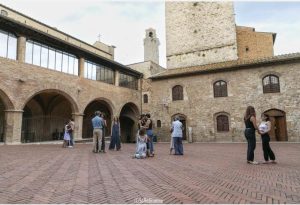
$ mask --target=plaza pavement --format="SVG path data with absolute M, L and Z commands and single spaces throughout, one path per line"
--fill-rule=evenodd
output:
M 185 156 L 177 156 L 169 155 L 169 144 L 156 144 L 156 157 L 143 160 L 131 159 L 135 144 L 124 144 L 121 151 L 108 151 L 104 154 L 95 154 L 91 152 L 92 144 L 76 144 L 75 149 L 64 149 L 59 145 L 30 145 L 0 146 L 0 203 L 130 203 L 141 202 L 186 203 L 300 203 L 300 144 L 284 143 L 271 143 L 279 164 L 259 165 L 250 165 L 246 163 L 246 144 L 240 143 L 201 143 L 197 144 L 184 144 Z M 256 160 L 262 161 L 263 157 L 260 143 L 258 143 L 255 153 Z

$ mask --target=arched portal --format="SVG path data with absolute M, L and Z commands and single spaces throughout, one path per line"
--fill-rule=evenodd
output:
M 187 128 L 186 130 L 187 124 L 187 119 L 185 115 L 179 113 L 174 115 L 171 117 L 171 121 L 172 123 L 177 115 L 179 117 L 179 121 L 182 123 L 183 127 L 183 136 L 182 140 L 187 140 L 187 136 L 186 132 L 187 134 Z
M 57 140 L 62 140 L 63 138 L 65 124 L 72 118 L 71 114 L 75 112 L 76 105 L 73 104 L 68 100 L 69 96 L 67 97 L 59 91 L 49 90 L 40 92 L 31 98 L 25 105 L 23 109 L 22 127 L 21 138 L 21 142 L 25 143 L 32 142 L 37 142 Z
M 133 103 L 126 103 L 122 108 L 120 113 L 120 117 L 121 135 L 121 141 L 126 143 L 130 143 L 135 142 L 136 138 L 137 128 L 138 119 L 139 115 L 139 111 L 137 106 Z
M 272 125 L 271 129 L 269 133 L 270 137 L 272 141 L 288 141 L 287 130 L 286 121 L 286 117 L 285 112 L 277 109 L 271 109 L 266 111 L 265 110 L 264 114 L 268 114 L 270 116 L 270 120 Z
M 104 114 L 104 119 L 106 120 L 107 126 L 104 131 L 105 137 L 110 136 L 111 134 L 111 125 L 113 114 L 113 112 L 111 106 L 104 100 L 94 100 L 88 104 L 84 111 L 83 126 L 83 133 L 82 137 L 85 138 L 92 138 L 93 136 L 93 129 L 91 121 L 93 117 L 95 117 L 94 113 L 96 112 L 94 111 L 101 111 L 102 114 Z
M 5 110 L 13 110 L 14 108 L 14 107 L 11 101 L 7 95 L 1 89 L 0 91 L 0 142 L 5 142 L 5 125 L 6 121 L 5 120 L 6 116 Z

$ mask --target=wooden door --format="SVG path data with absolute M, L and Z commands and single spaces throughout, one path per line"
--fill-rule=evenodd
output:
M 273 141 L 287 141 L 288 139 L 287 134 L 286 119 L 285 114 L 283 111 L 275 109 L 272 109 L 265 112 L 264 113 L 269 115 L 270 117 L 271 125 L 272 125 L 271 129 L 269 133 L 272 142 Z

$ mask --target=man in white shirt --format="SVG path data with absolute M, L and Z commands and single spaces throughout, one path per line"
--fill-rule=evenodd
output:
M 183 155 L 183 146 L 182 142 L 183 132 L 183 126 L 181 122 L 180 123 L 179 118 L 180 117 L 176 116 L 174 122 L 172 122 L 171 133 L 172 131 L 173 144 L 174 142 L 175 155 Z

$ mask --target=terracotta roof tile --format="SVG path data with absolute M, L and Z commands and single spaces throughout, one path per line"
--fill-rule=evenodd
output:
M 198 66 L 186 67 L 171 69 L 165 69 L 167 70 L 157 74 L 150 77 L 152 79 L 168 78 L 196 74 L 212 72 L 217 72 L 226 71 L 226 69 L 230 70 L 232 68 L 239 69 L 237 68 L 249 67 L 257 65 L 269 64 L 272 63 L 288 61 L 293 60 L 300 60 L 300 53 L 290 53 L 292 54 L 287 54 L 257 59 L 247 60 L 239 60 L 229 61 L 217 63 L 202 65 Z

